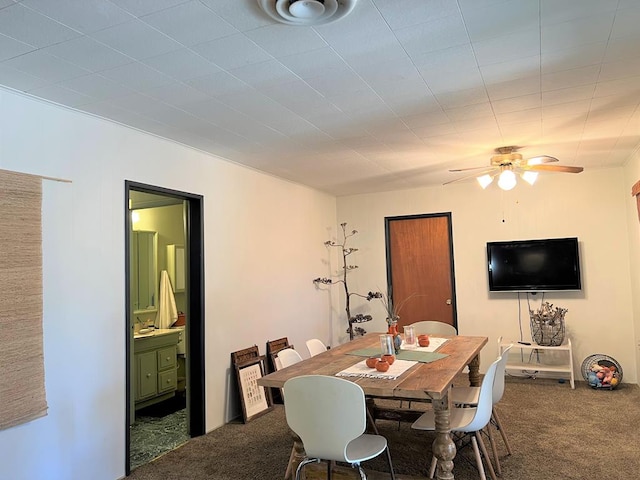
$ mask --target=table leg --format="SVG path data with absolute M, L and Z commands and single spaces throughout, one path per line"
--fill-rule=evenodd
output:
M 301 461 L 305 459 L 306 455 L 303 444 L 299 436 L 292 431 L 291 430 L 291 434 L 294 442 L 290 456 L 289 462 L 286 470 L 284 480 L 294 480 L 296 476 L 296 471 Z M 301 477 L 304 480 L 305 478 L 304 469 L 303 469 Z
M 469 371 L 469 380 L 470 386 L 480 386 L 480 373 L 479 375 L 480 358 L 477 354 L 471 361 L 468 365 Z
M 451 438 L 450 431 L 450 407 L 447 393 L 443 398 L 432 400 L 432 406 L 434 410 L 435 418 L 435 425 L 436 437 L 433 443 L 433 453 L 437 459 L 436 479 L 441 480 L 454 480 L 453 469 L 453 460 L 456 454 L 456 447 Z

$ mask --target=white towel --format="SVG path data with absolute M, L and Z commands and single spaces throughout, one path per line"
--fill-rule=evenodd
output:
M 158 328 L 163 329 L 167 329 L 171 327 L 178 317 L 174 294 L 168 274 L 166 270 L 162 270 L 161 274 L 159 300 L 158 310 L 155 323 Z

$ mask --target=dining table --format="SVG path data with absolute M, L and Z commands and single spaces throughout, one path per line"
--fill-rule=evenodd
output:
M 436 478 L 440 480 L 454 480 L 453 470 L 456 447 L 450 435 L 450 417 L 451 405 L 449 393 L 455 379 L 467 367 L 470 386 L 480 386 L 479 354 L 488 341 L 488 337 L 459 335 L 453 336 L 433 335 L 431 340 L 439 345 L 432 355 L 420 354 L 422 349 L 401 349 L 397 355 L 398 359 L 406 358 L 415 360 L 404 364 L 406 369 L 397 376 L 389 375 L 385 377 L 377 376 L 375 368 L 368 375 L 362 364 L 371 353 L 380 354 L 380 333 L 369 333 L 283 369 L 268 374 L 258 379 L 258 385 L 275 388 L 283 388 L 286 381 L 297 376 L 308 375 L 340 376 L 360 385 L 367 397 L 374 398 L 431 402 L 435 416 L 435 438 L 431 449 L 437 460 Z M 294 478 L 297 465 L 304 457 L 304 447 L 294 434 L 294 445 L 284 479 Z

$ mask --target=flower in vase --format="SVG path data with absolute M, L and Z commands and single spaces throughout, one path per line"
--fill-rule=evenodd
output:
M 389 327 L 397 324 L 400 318 L 399 314 L 402 308 L 407 301 L 416 295 L 415 293 L 411 295 L 398 304 L 394 303 L 393 298 L 389 290 L 386 295 L 379 292 L 369 292 L 369 295 L 373 295 L 372 299 L 373 298 L 380 298 L 386 312 L 386 321 Z

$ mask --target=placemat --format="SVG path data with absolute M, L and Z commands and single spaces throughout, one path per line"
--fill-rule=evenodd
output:
M 375 368 L 371 368 L 366 365 L 366 360 L 359 362 L 354 365 L 343 370 L 334 375 L 340 377 L 363 377 L 370 378 L 395 379 L 417 363 L 416 361 L 409 361 L 396 359 L 386 372 L 378 372 Z

